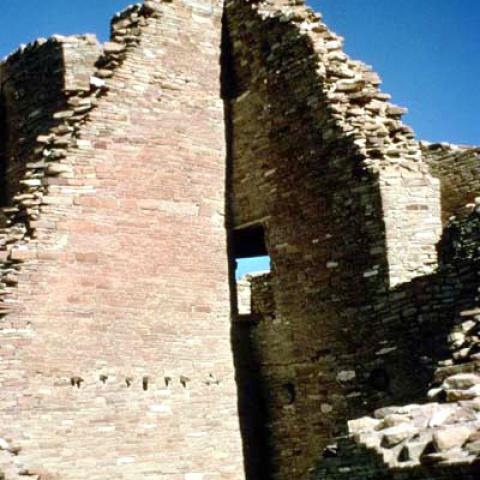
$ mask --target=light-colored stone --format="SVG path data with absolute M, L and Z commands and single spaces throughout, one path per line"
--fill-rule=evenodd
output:
M 464 426 L 453 426 L 448 428 L 436 431 L 433 435 L 433 443 L 437 451 L 441 452 L 455 448 L 461 448 L 469 438 L 472 432 L 471 428 Z
M 465 389 L 465 390 L 480 384 L 480 375 L 472 373 L 467 373 L 463 374 L 458 374 L 447 378 L 445 382 L 445 387 L 448 388 L 461 390 Z
M 374 430 L 381 424 L 380 420 L 369 417 L 364 417 L 357 419 L 348 421 L 348 426 L 350 434 L 369 431 Z
M 401 424 L 381 431 L 382 435 L 382 445 L 387 448 L 391 448 L 408 439 L 412 437 L 417 431 L 414 427 L 406 423 Z

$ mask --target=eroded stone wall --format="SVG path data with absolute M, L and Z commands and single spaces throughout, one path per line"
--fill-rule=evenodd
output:
M 475 199 L 478 195 L 480 191 L 480 149 L 477 147 L 470 147 L 445 144 L 424 145 L 423 152 L 425 157 L 429 163 L 434 174 L 440 179 L 442 196 L 442 214 L 444 223 L 447 223 L 451 216 L 461 214 L 466 205 L 474 203 Z
M 424 479 L 477 478 L 480 467 L 480 444 L 479 440 L 480 424 L 480 310 L 478 306 L 480 288 L 479 265 L 479 236 L 480 212 L 478 208 L 465 218 L 456 219 L 449 224 L 447 237 L 448 251 L 445 256 L 446 263 L 440 271 L 437 283 L 444 285 L 443 300 L 437 297 L 437 304 L 431 298 L 430 305 L 432 309 L 444 308 L 452 300 L 449 292 L 453 279 L 464 285 L 462 295 L 454 301 L 456 309 L 452 316 L 447 344 L 449 349 L 438 363 L 428 396 L 418 397 L 418 403 L 378 409 L 373 416 L 355 420 L 349 423 L 351 435 L 349 439 L 341 439 L 336 446 L 326 451 L 315 475 L 314 479 L 379 478 L 397 479 L 404 478 Z
M 361 385 L 356 395 L 358 399 L 378 408 L 373 417 L 349 422 L 351 439 L 333 439 L 311 467 L 315 478 L 359 478 L 396 478 L 443 479 L 455 474 L 457 478 L 473 478 L 478 469 L 479 389 L 480 381 L 478 361 L 480 349 L 478 296 L 479 288 L 478 266 L 479 224 L 478 211 L 450 223 L 439 248 L 442 262 L 436 275 L 420 278 L 377 299 L 376 309 L 363 316 L 363 321 L 383 325 L 383 347 L 377 351 L 375 363 L 355 365 L 353 372 Z M 261 399 L 266 405 L 266 436 L 270 441 L 279 425 L 274 420 L 285 405 L 293 405 L 296 401 L 288 384 L 276 384 L 270 375 L 278 359 L 276 348 L 277 340 L 282 346 L 284 339 L 278 337 L 276 311 L 273 299 L 270 276 L 250 276 L 244 282 L 251 284 L 250 305 L 253 323 L 249 327 L 250 364 L 241 365 L 247 371 L 258 371 L 262 386 Z M 417 391 L 407 390 L 406 365 L 409 371 L 407 375 L 417 378 Z M 363 337 L 353 339 L 357 348 L 361 348 Z
M 22 152 L 21 163 L 29 162 L 3 238 L 2 362 L 0 368 L 1 436 L 3 440 L 0 464 L 8 478 L 117 479 L 157 478 L 164 480 L 230 480 L 244 478 L 230 333 L 230 308 L 226 238 L 224 226 L 225 148 L 220 79 L 221 7 L 211 2 L 150 2 L 133 7 L 114 19 L 112 41 L 104 45 L 103 53 L 88 76 L 75 72 L 83 56 L 72 51 L 64 58 L 68 73 L 58 72 L 58 91 L 48 90 L 58 103 L 49 103 L 42 134 L 33 148 L 35 159 Z M 17 54 L 20 63 L 25 55 L 37 55 L 33 50 Z M 61 51 L 68 42 L 53 42 Z
M 462 196 L 448 201 L 445 216 L 478 189 L 464 184 L 476 167 L 470 153 L 438 158 L 433 147 L 423 154 L 411 130 L 400 121 L 405 110 L 389 103 L 372 68 L 348 58 L 342 51 L 342 39 L 327 29 L 320 16 L 296 1 L 210 3 L 191 1 L 146 1 L 114 17 L 111 41 L 100 48 L 92 37 L 59 37 L 24 48 L 0 66 L 0 158 L 5 174 L 6 227 L 1 231 L 1 289 L 0 466 L 8 479 L 82 479 L 241 480 L 245 471 L 249 480 L 327 478 L 425 478 L 416 458 L 413 471 L 395 470 L 404 438 L 391 449 L 381 446 L 388 422 L 411 423 L 430 415 L 429 407 L 397 409 L 426 396 L 428 381 L 438 382 L 431 396 L 453 395 L 445 381 L 459 372 L 476 371 L 478 360 L 478 269 L 471 266 L 478 242 L 478 221 L 453 224 L 440 241 L 440 182 L 430 174 L 429 164 L 443 183 L 443 196 L 458 186 Z M 235 291 L 230 292 L 225 221 L 230 233 L 261 224 L 272 263 L 272 273 L 249 278 L 246 307 L 235 311 Z M 377 415 L 372 443 L 353 437 L 343 441 L 341 455 L 330 445 L 338 435 L 347 434 L 347 420 L 390 406 Z M 454 405 L 454 428 L 479 409 Z M 453 471 L 448 467 L 435 473 L 442 480 Z M 230 329 L 230 310 L 240 314 Z M 454 470 L 469 480 L 470 468 Z M 321 460 L 324 453 L 335 458 L 329 464 Z
M 437 260 L 435 245 L 441 234 L 439 182 L 431 176 L 412 133 L 400 120 L 405 110 L 388 103 L 389 96 L 379 91 L 379 78 L 368 66 L 351 60 L 342 52 L 342 40 L 326 28 L 319 15 L 295 2 L 227 2 L 226 13 L 230 59 L 230 88 L 225 94 L 231 118 L 231 144 L 233 229 L 241 229 L 257 223 L 263 224 L 272 265 L 271 285 L 275 304 L 275 324 L 254 327 L 262 339 L 260 352 L 264 389 L 270 397 L 268 422 L 274 478 L 304 479 L 332 437 L 346 431 L 346 419 L 377 406 L 414 394 L 424 385 L 430 366 L 419 363 L 422 327 L 413 313 L 408 281 L 435 271 Z
M 427 388 L 434 382 L 442 383 L 445 377 L 434 370 L 440 366 L 450 375 L 460 372 L 455 365 L 463 365 L 468 358 L 478 350 L 478 339 L 472 329 L 470 336 L 465 333 L 475 325 L 471 318 L 478 314 L 475 306 L 478 293 L 478 278 L 471 256 L 458 258 L 459 233 L 454 233 L 455 241 L 446 234 L 444 258 L 450 262 L 442 266 L 439 272 L 378 296 L 375 305 L 358 314 L 363 325 L 375 324 L 378 331 L 368 336 L 369 343 L 377 346 L 377 350 L 366 361 L 355 363 L 350 371 L 337 378 L 346 389 L 351 407 L 347 414 L 352 418 L 367 405 L 393 415 L 414 411 L 416 407 L 384 408 L 390 405 L 406 405 L 427 399 Z M 258 376 L 263 388 L 261 397 L 266 406 L 266 432 L 271 448 L 275 447 L 278 434 L 292 418 L 286 419 L 279 414 L 288 408 L 295 412 L 299 394 L 292 398 L 288 382 L 279 383 L 271 373 L 278 370 L 279 352 L 284 342 L 277 327 L 278 320 L 270 289 L 265 286 L 271 282 L 268 277 L 255 277 L 251 280 L 252 296 L 263 308 L 255 308 L 252 301 L 253 324 L 249 328 L 249 345 L 254 365 L 244 365 L 251 371 L 258 370 Z M 324 466 L 326 472 L 349 466 L 360 475 L 366 471 L 356 456 L 342 450 L 341 458 Z M 359 330 L 359 336 L 352 336 L 352 349 L 361 352 L 367 337 Z M 319 463 L 325 446 L 336 442 L 333 434 L 323 445 L 318 457 L 310 465 L 311 470 Z M 332 414 L 331 403 L 322 403 L 320 412 L 327 416 Z M 419 410 L 421 417 L 428 422 L 432 414 L 432 409 Z M 386 451 L 394 457 L 394 465 L 404 445 L 394 445 L 402 448 Z M 392 467 L 384 465 L 384 470 L 370 466 L 369 473 L 378 475 Z M 407 415 L 400 420 L 401 424 L 414 423 Z M 378 431 L 373 437 L 381 443 L 383 431 Z M 470 241 L 463 252 L 472 251 L 473 245 Z M 454 424 L 463 421 L 460 414 L 455 416 Z M 313 411 L 308 413 L 310 420 L 320 413 Z M 286 471 L 281 471 L 276 474 L 282 479 Z M 318 359 L 319 369 L 326 363 Z M 464 229 L 476 224 L 471 221 Z M 346 415 L 340 422 L 348 420 Z M 470 228 L 467 236 L 473 234 Z M 373 465 L 381 465 L 374 460 Z
M 28 163 L 39 154 L 34 149 L 38 147 L 37 137 L 49 133 L 52 128 L 62 122 L 58 112 L 66 110 L 69 96 L 79 90 L 90 89 L 89 78 L 94 69 L 93 65 L 100 53 L 98 42 L 93 37 L 63 37 L 57 36 L 48 40 L 40 40 L 12 54 L 1 66 L 0 79 L 4 121 L 6 128 L 4 135 L 5 160 L 2 166 L 4 170 L 3 180 L 5 203 L 12 204 L 14 195 L 21 190 L 20 182 L 26 173 Z

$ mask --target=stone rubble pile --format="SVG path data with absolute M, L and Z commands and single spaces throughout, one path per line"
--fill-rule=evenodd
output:
M 381 453 L 385 462 L 391 467 L 409 467 L 421 463 L 429 464 L 443 462 L 473 462 L 480 454 L 480 374 L 461 374 L 450 378 L 444 386 L 450 398 L 463 399 L 452 403 L 433 403 L 422 405 L 411 405 L 403 407 L 389 407 L 376 411 L 374 417 L 367 417 L 349 422 L 350 433 L 355 441 Z

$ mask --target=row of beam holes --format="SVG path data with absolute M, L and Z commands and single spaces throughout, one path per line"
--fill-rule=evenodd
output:
M 80 377 L 71 377 L 70 381 L 73 388 L 74 387 L 80 388 L 83 382 L 84 384 L 84 379 Z M 145 392 L 149 389 L 149 377 L 146 376 L 142 378 L 142 387 Z M 191 382 L 189 378 L 184 376 L 180 376 L 180 384 L 184 387 L 182 388 L 187 388 L 188 383 Z M 130 388 L 134 380 L 132 377 L 125 377 L 125 383 L 128 389 Z M 173 379 L 170 377 L 164 377 L 164 382 L 166 387 L 169 387 Z M 109 377 L 105 375 L 100 375 L 99 380 L 105 385 Z

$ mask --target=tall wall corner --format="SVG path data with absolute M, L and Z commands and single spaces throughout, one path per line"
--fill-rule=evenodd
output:
M 2 400 L 20 407 L 3 409 L 1 437 L 10 439 L 18 449 L 18 458 L 9 458 L 12 480 L 19 478 L 18 465 L 30 475 L 52 478 L 127 478 L 244 479 L 244 473 L 234 368 L 230 338 L 227 246 L 223 225 L 225 160 L 222 103 L 219 94 L 221 16 L 176 1 L 132 6 L 113 19 L 111 40 L 98 58 L 99 46 L 92 37 L 59 37 L 24 48 L 9 58 L 3 84 L 8 107 L 11 216 L 9 226 L 0 238 L 0 281 L 1 313 L 12 328 L 2 330 L 2 339 L 13 347 L 1 362 Z M 20 143 L 22 128 L 29 136 Z
M 474 146 L 453 145 L 446 143 L 422 143 L 422 153 L 434 176 L 439 180 L 441 187 L 442 219 L 445 226 L 452 216 L 462 215 L 470 210 L 476 199 L 480 194 L 480 147 Z
M 93 35 L 63 37 L 58 35 L 47 39 L 40 39 L 17 50 L 4 61 L 1 67 L 1 95 L 3 107 L 3 122 L 5 126 L 3 137 L 4 160 L 2 164 L 2 189 L 5 193 L 2 206 L 11 206 L 15 195 L 20 193 L 22 180 L 27 171 L 27 165 L 36 154 L 34 150 L 43 144 L 53 128 L 70 116 L 74 116 L 76 112 L 69 109 L 69 99 L 80 92 L 90 92 L 90 79 L 94 69 L 94 65 L 100 54 L 100 46 Z M 76 110 L 87 109 L 88 105 L 77 105 Z
M 397 168 L 393 165 L 382 170 L 379 175 L 379 186 L 381 193 L 383 214 L 385 225 L 385 241 L 389 274 L 389 283 L 392 288 L 404 283 L 408 282 L 417 277 L 434 273 L 438 267 L 437 246 L 442 234 L 440 195 L 440 182 L 430 173 L 427 165 L 412 164 L 402 168 Z

